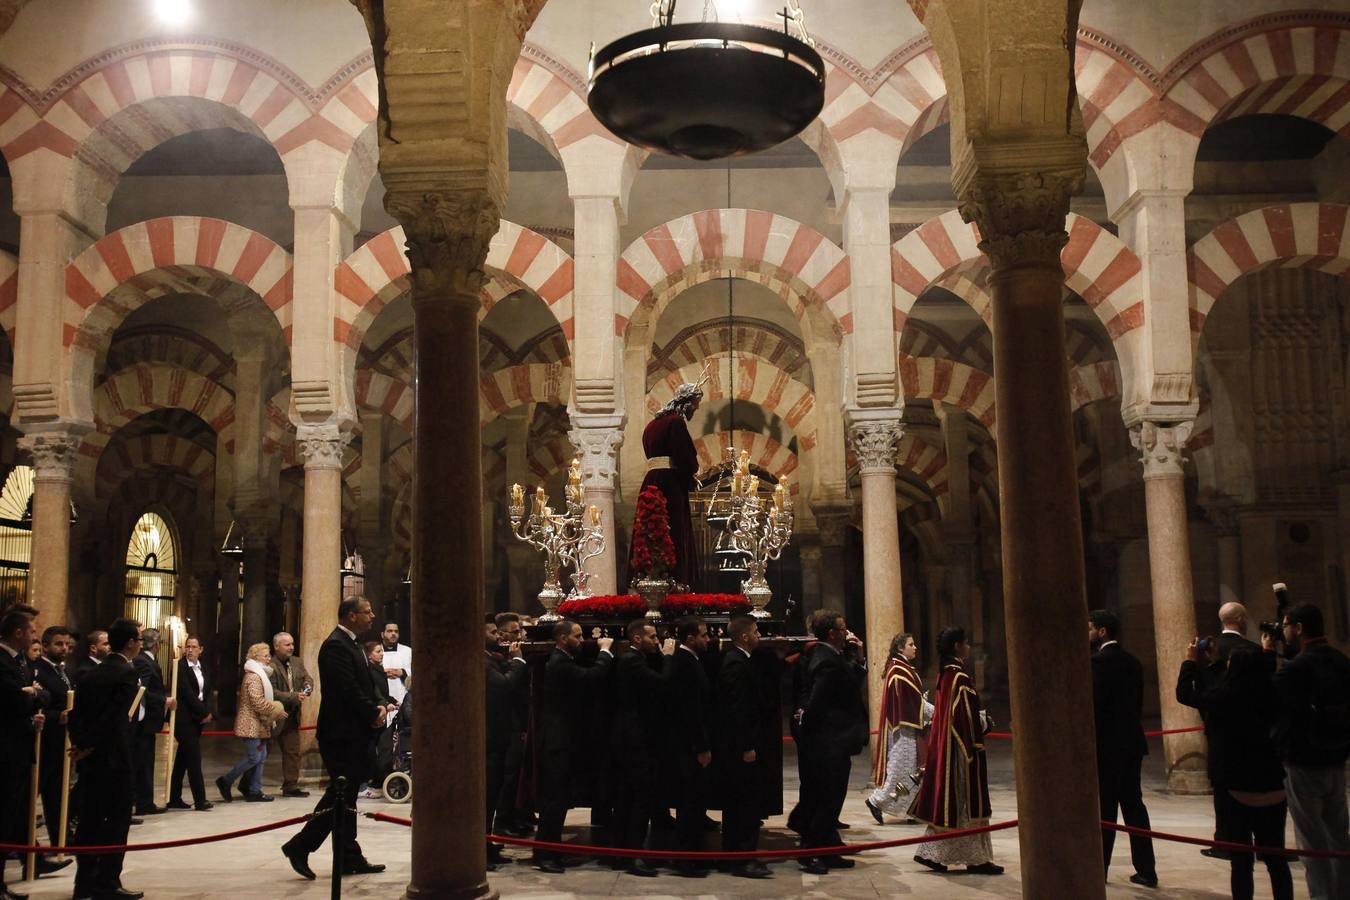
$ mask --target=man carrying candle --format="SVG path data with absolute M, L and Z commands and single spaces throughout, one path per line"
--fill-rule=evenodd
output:
M 675 581 L 687 588 L 692 584 L 695 567 L 695 547 L 689 497 L 698 468 L 697 454 L 686 424 L 698 409 L 704 394 L 698 385 L 685 383 L 679 386 L 671 400 L 659 410 L 643 431 L 643 446 L 647 461 L 647 471 L 638 494 L 649 486 L 656 486 L 666 499 L 670 530 L 675 552 L 675 564 L 670 573 Z M 629 572 L 636 571 L 630 558 Z

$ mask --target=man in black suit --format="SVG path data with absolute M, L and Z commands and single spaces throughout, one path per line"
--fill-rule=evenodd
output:
M 1140 662 L 1119 644 L 1120 622 L 1115 615 L 1105 610 L 1095 610 L 1089 614 L 1089 641 L 1094 652 L 1091 658 L 1097 762 L 1101 815 L 1104 820 L 1115 822 L 1118 809 L 1126 825 L 1146 829 L 1150 827 L 1148 813 L 1142 798 L 1141 781 L 1142 759 L 1148 752 L 1142 725 L 1143 675 Z M 1153 846 L 1149 836 L 1131 834 L 1130 839 L 1132 861 L 1135 871 L 1129 881 L 1147 887 L 1156 887 L 1158 883 Z M 1115 830 L 1103 828 L 1104 869 L 1108 874 L 1115 835 Z
M 1222 630 L 1216 641 L 1217 659 L 1213 659 L 1210 670 L 1216 679 L 1222 676 L 1228 658 L 1235 649 L 1243 648 L 1260 649 L 1258 645 L 1246 637 L 1247 629 L 1247 613 L 1244 605 L 1237 602 L 1227 602 L 1220 607 L 1219 618 Z
M 570 805 L 576 747 L 581 737 L 578 733 L 579 720 L 576 711 L 606 679 L 613 659 L 610 638 L 599 638 L 599 654 L 595 665 L 589 668 L 581 667 L 574 657 L 582 643 L 581 626 L 564 619 L 555 625 L 553 631 L 554 648 L 545 666 L 540 715 L 540 761 L 541 777 L 538 794 L 539 818 L 536 840 L 548 842 L 560 842 L 563 823 Z M 564 870 L 557 852 L 537 849 L 533 855 L 534 868 L 550 874 L 561 874 Z
M 751 658 L 760 641 L 757 623 L 751 616 L 734 616 L 727 627 L 731 645 L 722 655 L 717 681 L 718 698 L 717 763 L 723 802 L 722 850 L 736 852 L 757 850 L 760 825 L 758 756 L 761 742 L 759 690 Z M 730 874 L 751 878 L 767 878 L 772 874 L 764 862 L 733 863 Z
M 517 796 L 525 761 L 525 734 L 529 730 L 530 710 L 530 679 L 527 673 L 520 690 L 516 692 L 512 706 L 512 721 L 504 755 L 501 790 L 494 806 L 494 833 L 528 838 L 533 832 L 532 813 L 520 807 Z M 525 637 L 519 614 L 512 612 L 501 612 L 492 617 L 497 630 L 499 646 L 520 643 Z
M 84 677 L 105 660 L 110 651 L 108 640 L 108 631 L 100 629 L 87 632 L 81 645 L 82 651 L 77 653 L 72 665 L 68 665 L 68 673 L 77 688 Z
M 193 808 L 202 811 L 211 809 L 213 804 L 207 800 L 201 768 L 201 736 L 204 726 L 213 719 L 209 708 L 210 684 L 201 662 L 202 644 L 196 635 L 187 638 L 184 644 L 183 655 L 178 661 L 178 713 L 174 720 L 174 738 L 177 745 L 170 782 L 170 799 L 167 807 L 174 809 L 188 809 L 182 798 L 182 782 L 185 774 L 188 778 L 193 799 Z
M 693 851 L 702 850 L 702 836 L 707 804 L 707 778 L 712 756 L 708 719 L 711 702 L 710 682 L 701 657 L 708 650 L 709 638 L 706 624 L 697 617 L 685 617 L 676 622 L 676 649 L 666 660 L 670 693 L 673 703 L 670 726 L 671 754 L 675 767 L 676 823 L 675 840 L 677 850 Z M 708 866 L 692 861 L 682 861 L 675 866 L 676 873 L 686 877 L 706 877 Z
M 848 630 L 844 617 L 834 610 L 819 610 L 812 618 L 811 629 L 816 642 L 807 668 L 810 691 L 803 708 L 800 731 L 811 769 L 812 796 L 802 813 L 804 818 L 801 844 L 803 848 L 837 846 L 843 843 L 837 825 L 847 791 L 852 757 L 866 745 L 868 736 L 867 715 L 862 693 L 866 670 L 861 641 Z M 843 856 L 802 857 L 798 862 L 804 871 L 819 875 L 833 868 L 852 868 L 856 862 Z
M 141 628 L 137 621 L 120 617 L 108 627 L 109 654 L 103 663 L 91 670 L 79 685 L 76 704 L 69 721 L 73 757 L 79 765 L 81 782 L 79 822 L 74 839 L 75 846 L 120 845 L 127 843 L 134 799 L 133 782 L 135 768 L 136 697 L 139 685 L 132 661 L 141 650 Z M 78 856 L 73 897 L 100 900 L 141 898 L 143 893 L 127 890 L 120 884 L 124 853 Z
M 42 636 L 43 652 L 34 665 L 34 676 L 48 698 L 43 710 L 45 719 L 41 740 L 40 790 L 50 843 L 55 844 L 59 835 L 67 718 L 66 710 L 68 693 L 74 687 L 66 671 L 66 663 L 74 644 L 74 636 L 68 628 L 55 624 L 45 629 Z M 45 862 L 37 867 L 39 872 L 63 868 L 68 862 L 47 864 Z
M 517 739 L 517 710 L 521 695 L 528 687 L 528 670 L 518 640 L 502 646 L 496 623 L 491 621 L 486 624 L 485 638 L 486 700 L 486 829 L 488 834 L 496 833 L 494 829 L 506 767 L 506 760 L 513 738 Z M 488 867 L 494 871 L 505 862 L 500 845 L 488 842 Z M 504 648 L 509 658 L 502 662 L 500 655 Z
M 33 678 L 27 667 L 26 652 L 37 636 L 36 609 L 19 603 L 0 614 L 0 771 L 5 776 L 0 779 L 0 842 L 27 843 L 25 808 L 29 793 L 29 775 L 34 756 L 34 729 L 43 727 L 44 719 Z M 0 855 L 0 900 L 27 897 L 8 890 L 4 877 L 5 855 Z
M 657 788 L 657 767 L 664 733 L 662 718 L 671 699 L 668 674 L 652 664 L 660 651 L 655 627 L 641 618 L 630 623 L 625 630 L 626 645 L 616 660 L 615 719 L 613 733 L 614 760 L 617 773 L 614 832 L 616 846 L 629 849 L 645 849 Z M 655 877 L 658 871 L 644 859 L 634 859 L 626 865 L 629 874 L 645 877 Z M 673 652 L 673 642 L 668 642 L 668 649 Z
M 142 650 L 133 661 L 135 671 L 145 689 L 142 705 L 143 715 L 138 714 L 135 748 L 136 757 L 135 782 L 135 815 L 140 816 L 164 813 L 166 808 L 156 805 L 153 798 L 156 736 L 164 726 L 168 713 L 175 708 L 176 700 L 168 697 L 159 664 L 154 655 L 158 649 L 159 633 L 157 629 L 144 629 L 142 637 Z
M 354 812 L 359 785 L 371 772 L 375 735 L 385 727 L 387 711 L 376 699 L 365 653 L 359 639 L 370 629 L 374 616 L 368 599 L 353 596 L 340 602 L 338 625 L 321 646 L 318 658 L 321 695 L 316 734 L 319 748 L 330 782 L 314 811 L 331 810 L 335 803 L 342 804 L 345 850 L 343 875 L 383 872 L 385 865 L 367 862 L 357 841 L 357 818 Z M 316 851 L 332 831 L 332 815 L 327 813 L 311 819 L 302 830 L 280 848 L 298 874 L 312 881 L 316 876 L 308 865 L 308 855 Z M 339 794 L 337 778 L 346 777 L 345 789 Z

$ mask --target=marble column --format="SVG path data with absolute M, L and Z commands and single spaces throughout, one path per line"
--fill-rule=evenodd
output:
M 1184 448 L 1193 427 L 1191 422 L 1159 423 L 1144 421 L 1131 428 L 1131 440 L 1140 452 L 1143 465 L 1154 626 L 1162 727 L 1167 730 L 1200 726 L 1199 713 L 1178 703 L 1175 697 L 1175 680 L 1189 642 L 1197 634 L 1184 475 Z M 1206 770 L 1206 745 L 1202 733 L 1186 733 L 1163 737 L 1164 761 L 1170 790 L 1182 793 L 1202 793 L 1210 790 Z
M 847 538 L 850 527 L 850 513 L 846 506 L 832 504 L 828 506 L 816 504 L 813 509 L 819 531 L 822 566 L 819 603 L 816 608 L 833 608 L 843 610 L 846 604 L 846 574 L 848 563 L 846 558 Z
M 594 595 L 618 594 L 616 549 L 617 543 L 614 500 L 617 477 L 617 454 L 624 437 L 621 417 L 606 417 L 575 414 L 572 419 L 577 426 L 569 432 L 569 437 L 578 454 L 587 506 L 595 506 L 599 510 L 605 538 L 605 547 L 602 553 L 588 562 L 587 569 L 591 574 L 590 589 Z
M 244 579 L 244 592 L 242 641 L 244 650 L 256 643 L 262 642 L 271 643 L 267 625 L 267 571 L 269 540 L 268 521 L 261 519 L 246 519 L 241 522 L 241 546 L 243 550 Z
M 219 557 L 220 592 L 218 617 L 216 621 L 214 646 L 210 648 L 216 662 L 216 683 L 218 711 L 221 715 L 233 714 L 236 702 L 236 692 L 242 655 L 240 651 L 240 560 L 238 556 L 231 555 Z
M 77 623 L 79 616 L 69 596 L 71 493 L 73 470 L 80 441 L 80 436 L 66 432 L 41 432 L 21 437 L 19 447 L 30 455 L 34 471 L 34 491 L 32 501 L 32 538 L 27 601 L 43 610 L 48 623 Z
M 1013 732 L 1018 735 L 1015 758 L 1023 894 L 1032 897 L 1104 898 L 1088 642 L 1075 636 L 1087 620 L 1084 561 L 1062 305 L 1064 276 L 1059 254 L 1068 240 L 1064 228 L 1070 197 L 1081 188 L 1085 172 L 1081 138 L 1056 143 L 967 145 L 952 169 L 963 218 L 979 225 L 982 249 L 990 259 L 1004 600 Z
M 798 613 L 804 621 L 808 621 L 812 613 L 823 607 L 822 599 L 822 566 L 823 554 L 818 532 L 807 532 L 794 535 L 794 539 L 797 544 L 801 569 L 802 589 L 802 596 L 798 606 Z
M 414 730 L 413 755 L 431 763 L 426 776 L 420 776 L 412 799 L 411 878 L 404 895 L 411 900 L 487 898 L 494 895 L 487 883 L 483 819 L 484 797 L 485 683 L 481 658 L 483 613 L 482 490 L 479 420 L 478 311 L 484 259 L 499 222 L 499 208 L 487 185 L 466 174 L 387 171 L 385 206 L 405 228 L 412 285 L 414 363 L 417 371 L 414 431 L 414 492 L 412 542 L 412 640 L 419 726 Z
M 317 722 L 322 686 L 317 678 L 319 648 L 335 626 L 340 599 L 341 537 L 341 478 L 343 453 L 352 435 L 334 425 L 300 425 L 297 430 L 296 442 L 304 459 L 304 492 L 302 562 L 298 649 L 307 668 L 315 677 L 314 695 L 301 708 L 301 725 L 311 725 Z M 312 731 L 302 731 L 302 751 L 308 755 L 315 747 Z M 306 759 L 306 769 L 317 768 L 317 760 Z
M 870 662 L 868 677 L 869 722 L 878 722 L 881 703 L 881 680 L 890 643 L 895 634 L 904 629 L 904 617 L 896 494 L 895 460 L 901 429 L 898 416 L 861 418 L 855 413 L 849 433 L 859 465 L 862 495 L 863 543 L 866 649 Z

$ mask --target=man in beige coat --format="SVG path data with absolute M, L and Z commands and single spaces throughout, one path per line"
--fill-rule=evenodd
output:
M 300 739 L 301 709 L 312 693 L 313 683 L 300 656 L 296 655 L 294 639 L 289 633 L 279 632 L 273 638 L 273 657 L 270 678 L 276 699 L 281 702 L 288 716 L 275 738 L 281 750 L 283 766 L 282 795 L 289 797 L 308 797 L 309 792 L 299 788 L 300 762 Z

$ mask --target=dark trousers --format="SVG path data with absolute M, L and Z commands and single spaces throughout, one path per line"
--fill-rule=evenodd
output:
M 618 768 L 612 829 L 614 846 L 639 850 L 645 847 L 655 801 L 656 782 L 654 761 L 655 753 L 645 750 L 619 752 L 616 761 Z
M 811 759 L 809 751 L 802 741 L 799 728 L 794 720 L 790 726 L 797 757 L 797 767 L 799 780 L 798 801 L 789 814 L 787 822 L 789 829 L 801 833 L 805 831 L 805 824 L 809 816 L 809 809 L 812 796 L 811 773 Z
M 45 730 L 41 747 L 41 764 L 39 786 L 49 843 L 55 845 L 59 837 L 64 761 L 64 732 L 59 732 L 50 739 Z
M 517 800 L 521 774 L 524 764 L 524 742 L 518 733 L 512 733 L 505 747 L 501 782 L 495 804 L 496 820 L 499 828 L 509 825 L 519 825 L 523 816 Z
M 1103 820 L 1114 822 L 1118 812 L 1126 825 L 1146 829 L 1150 828 L 1150 820 L 1142 798 L 1141 781 L 1142 757 L 1118 761 L 1098 761 L 1100 811 Z M 1151 837 L 1131 834 L 1130 838 L 1131 858 L 1136 873 L 1145 876 L 1156 877 L 1155 856 Z M 1109 872 L 1116 831 L 1104 828 L 1102 838 L 1105 871 Z
M 498 819 L 504 819 L 504 811 L 500 807 L 505 767 L 505 751 L 499 747 L 488 747 L 486 754 L 485 798 L 486 802 L 486 834 L 494 834 L 494 825 Z
M 694 754 L 685 752 L 677 763 L 676 809 L 675 848 L 681 850 L 701 850 L 703 842 L 702 834 L 707 805 L 707 781 L 708 769 L 698 765 Z
M 201 766 L 201 724 L 189 724 L 177 728 L 175 736 L 177 744 L 170 782 L 170 800 L 176 802 L 182 802 L 182 783 L 185 773 L 188 778 L 194 805 L 200 806 L 207 801 Z
M 357 838 L 356 798 L 361 783 L 368 775 L 371 769 L 373 748 L 371 744 L 326 746 L 321 741 L 320 751 L 329 779 L 327 788 L 315 807 L 315 813 L 325 813 L 309 820 L 302 829 L 287 845 L 308 853 L 314 853 L 331 834 L 333 821 L 332 811 L 334 804 L 341 804 L 344 836 L 344 863 L 350 864 L 363 858 Z M 346 777 L 345 788 L 339 797 L 338 777 Z
M 571 773 L 570 756 L 566 751 L 546 750 L 541 757 L 541 781 L 538 792 L 539 820 L 535 840 L 547 842 L 560 842 L 562 829 L 570 803 L 570 785 Z M 536 850 L 533 857 L 538 860 L 555 858 L 559 855 L 554 851 Z
M 134 800 L 136 809 L 147 809 L 154 806 L 153 792 L 155 759 L 155 732 L 139 728 L 135 736 L 134 749 Z
M 99 769 L 81 768 L 79 821 L 74 837 L 74 844 L 80 846 L 121 845 L 127 843 L 134 797 L 132 783 L 125 772 L 110 772 Z M 75 894 L 111 892 L 120 888 L 124 853 L 111 853 L 96 855 L 78 855 L 75 879 Z
M 27 844 L 27 817 L 25 813 L 29 791 L 30 766 L 26 761 L 5 764 L 5 777 L 0 779 L 0 842 Z M 5 887 L 4 868 L 7 854 L 0 854 L 0 890 Z M 21 856 L 19 879 L 22 879 L 22 858 Z
M 832 847 L 844 843 L 836 827 L 847 792 L 851 761 L 850 756 L 840 753 L 821 753 L 812 757 L 811 798 L 809 806 L 805 811 L 801 843 L 803 847 Z
M 1286 802 L 1261 807 L 1247 806 L 1237 801 L 1223 787 L 1214 787 L 1215 804 L 1219 814 L 1216 824 L 1219 840 L 1268 847 L 1284 847 L 1285 824 L 1287 808 Z M 1230 859 L 1232 900 L 1252 900 L 1254 893 L 1254 856 L 1250 853 L 1232 852 Z M 1274 900 L 1290 900 L 1294 897 L 1292 878 L 1287 857 L 1275 855 L 1262 857 L 1270 878 Z
M 760 820 L 759 807 L 759 771 L 756 763 L 745 763 L 738 757 L 722 763 L 721 781 L 724 800 L 722 831 L 722 849 L 728 851 L 752 851 L 758 849 Z

